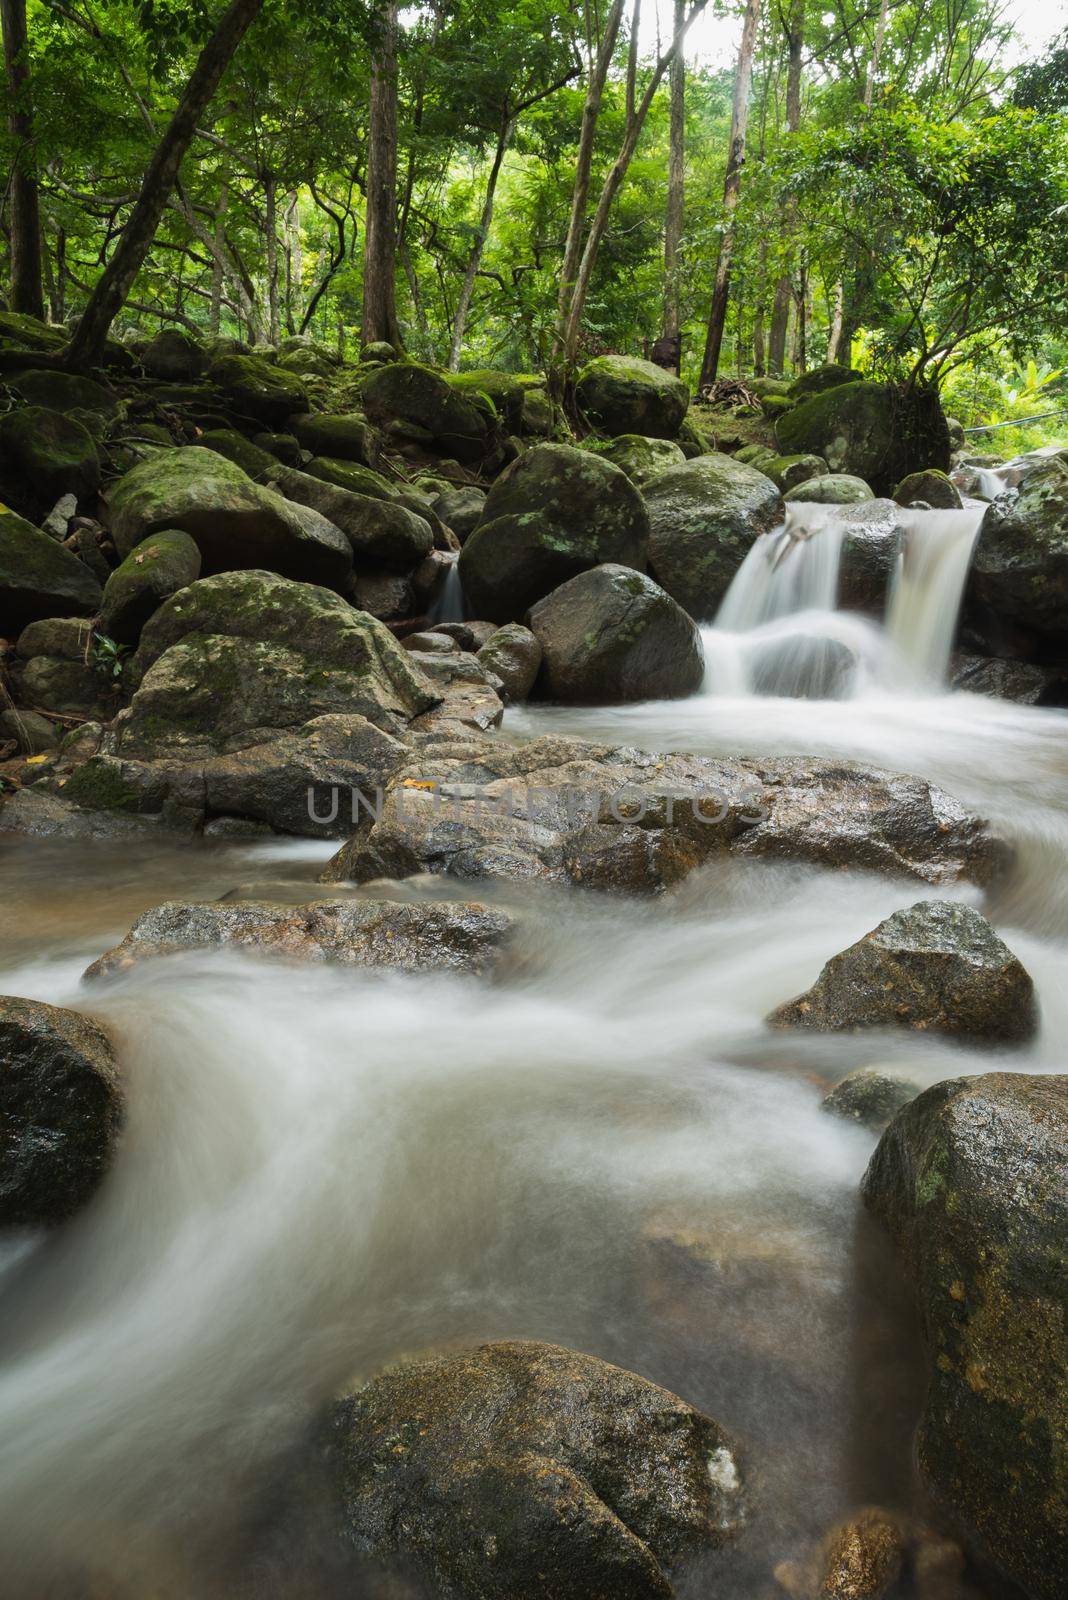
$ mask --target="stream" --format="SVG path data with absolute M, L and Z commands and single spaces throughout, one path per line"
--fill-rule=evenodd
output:
M 302 1541 L 281 1541 L 257 1515 L 317 1406 L 386 1363 L 478 1339 L 538 1337 L 585 1349 L 663 1383 L 719 1420 L 739 1440 L 753 1503 L 743 1537 L 679 1582 L 680 1595 L 752 1600 L 775 1592 L 772 1570 L 861 1503 L 918 1509 L 909 1444 L 922 1390 L 915 1327 L 886 1244 L 861 1211 L 857 1190 L 876 1137 L 819 1109 L 828 1087 L 855 1068 L 875 1066 L 919 1084 L 999 1068 L 1060 1072 L 1068 1023 L 1068 716 L 940 688 L 977 520 L 971 513 L 918 513 L 884 626 L 833 610 L 837 553 L 815 517 L 758 541 L 714 628 L 705 629 L 706 689 L 689 700 L 581 710 L 534 704 L 507 712 L 504 738 L 556 733 L 649 749 L 861 760 L 933 780 L 995 822 L 1017 848 L 1017 866 L 984 909 L 1034 978 L 1043 1014 L 1037 1040 L 1010 1053 L 953 1046 L 927 1037 L 769 1035 L 763 1016 L 813 982 L 823 962 L 897 909 L 933 895 L 921 884 L 757 861 L 710 865 L 660 901 L 633 903 L 511 886 L 436 885 L 432 893 L 513 903 L 526 919 L 528 957 L 498 980 L 271 967 L 227 952 L 150 961 L 90 992 L 79 976 L 146 909 L 168 898 L 338 896 L 315 879 L 334 847 L 311 842 L 95 844 L 0 838 L 6 914 L 0 927 L 0 990 L 90 1011 L 116 1039 L 129 1083 L 129 1122 L 116 1164 L 93 1204 L 57 1235 L 6 1242 L 0 1266 L 0 1565 L 11 1600 L 50 1600 L 423 1594 L 339 1571 L 311 1516 Z M 977 889 L 947 892 L 983 905 Z

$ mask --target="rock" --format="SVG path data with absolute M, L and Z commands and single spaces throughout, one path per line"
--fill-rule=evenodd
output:
M 85 427 L 76 420 L 40 406 L 28 406 L 13 410 L 0 417 L 0 484 L 4 493 L 20 511 L 32 518 L 46 514 L 61 496 L 70 493 L 81 500 L 95 493 L 101 482 L 101 469 L 95 441 Z
M 153 378 L 168 382 L 195 381 L 201 377 L 207 365 L 208 359 L 206 352 L 190 335 L 179 329 L 171 327 L 160 330 L 141 352 L 140 359 L 145 371 Z
M 47 712 L 110 719 L 120 707 L 120 686 L 117 679 L 97 669 L 95 661 L 84 657 L 75 660 L 39 654 L 28 659 L 13 676 L 19 700 Z
M 650 524 L 649 561 L 654 578 L 697 621 L 711 620 L 754 539 L 783 521 L 783 503 L 776 485 L 763 472 L 723 454 L 708 454 L 668 470 L 644 489 Z
M 940 1082 L 897 1114 L 874 1153 L 862 1186 L 866 1205 L 889 1229 L 916 1290 L 931 1378 L 917 1437 L 917 1459 L 924 1483 L 983 1554 L 1034 1600 L 1060 1600 L 1068 1559 L 1068 1341 L 1063 1264 L 1068 1212 L 1068 1077 L 995 1073 Z
M 32 350 L 55 354 L 65 346 L 69 337 L 63 328 L 47 324 L 27 313 L 3 311 L 0 315 L 0 339 L 6 347 Z
M 434 497 L 433 507 L 439 517 L 456 535 L 462 544 L 473 531 L 483 514 L 487 493 L 478 487 L 465 485 L 439 493 Z
M 397 620 L 410 617 L 416 609 L 412 580 L 403 575 L 382 570 L 366 569 L 355 576 L 350 593 L 350 598 L 355 606 L 382 620 Z
M 592 1357 L 541 1342 L 504 1342 L 390 1371 L 335 1405 L 328 1459 L 339 1495 L 345 1536 L 362 1554 L 415 1566 L 438 1591 L 473 1600 L 660 1600 L 674 1593 L 667 1574 L 686 1558 L 718 1547 L 737 1531 L 743 1518 L 741 1478 L 733 1444 L 716 1423 L 657 1385 Z
M 1002 698 L 1021 705 L 1036 706 L 1068 707 L 1068 668 L 1044 667 L 1028 663 L 957 652 L 950 662 L 950 682 L 952 687 L 966 692 Z
M 123 755 L 151 757 L 171 747 L 191 755 L 260 742 L 254 735 L 302 725 L 314 717 L 335 712 L 362 716 L 391 732 L 401 731 L 412 718 L 429 709 L 438 697 L 384 625 L 327 590 L 285 580 L 263 572 L 239 572 L 199 580 L 166 601 L 144 629 L 134 666 L 141 679 L 120 737 Z
M 39 656 L 53 657 L 68 661 L 84 663 L 90 653 L 94 629 L 92 623 L 77 617 L 49 617 L 29 624 L 19 635 L 16 644 L 17 653 L 24 661 Z
M 642 498 L 621 469 L 585 451 L 553 444 L 538 444 L 524 454 L 496 480 L 486 500 L 482 518 L 460 552 L 459 571 L 469 610 L 496 622 L 521 621 L 532 604 L 570 578 L 591 567 L 610 562 L 645 570 L 649 522 Z
M 26 1228 L 53 1224 L 65 1220 L 89 1200 L 107 1170 L 122 1122 L 124 1102 L 118 1067 L 108 1039 L 98 1027 L 79 1014 L 30 1000 L 1 997 L 0 1010 L 0 1226 Z
M 464 462 L 479 460 L 486 454 L 493 441 L 494 428 L 485 412 L 468 397 L 456 391 L 443 376 L 429 368 L 408 361 L 396 361 L 370 372 L 362 383 L 361 394 L 369 416 L 381 425 L 398 420 L 423 431 L 442 453 Z
M 784 498 L 787 502 L 838 504 L 844 505 L 874 499 L 874 493 L 863 479 L 846 474 L 828 473 L 795 485 L 786 491 Z
M 132 646 L 136 645 L 145 624 L 164 601 L 200 577 L 201 557 L 199 547 L 187 533 L 170 530 L 149 536 L 141 542 L 112 574 L 105 585 L 100 616 L 100 626 L 103 633 L 114 640 Z
M 586 440 L 584 447 L 612 462 L 624 471 L 637 488 L 644 489 L 645 485 L 665 471 L 684 462 L 687 457 L 680 445 L 667 438 L 649 438 L 636 434 L 623 434 L 607 441 Z
M 352 558 L 350 539 L 318 513 L 301 508 L 266 487 L 253 483 L 237 465 L 208 449 L 190 447 L 159 453 L 126 473 L 111 495 L 111 528 L 117 550 L 124 559 L 150 534 L 176 529 L 186 533 L 199 547 L 205 574 L 266 566 L 286 577 L 344 588 L 351 578 Z
M 391 484 L 378 472 L 357 463 L 325 457 L 313 457 L 303 469 L 308 475 L 355 494 L 379 500 L 396 500 L 400 498 L 399 490 Z
M 759 462 L 759 470 L 772 479 L 779 489 L 784 492 L 799 485 L 828 475 L 826 462 L 819 456 L 802 454 L 789 456 L 771 455 L 764 458 Z
M 12 707 L 0 711 L 0 744 L 14 741 L 18 754 L 28 756 L 43 754 L 56 748 L 60 740 L 55 725 L 46 717 L 32 711 Z
M 361 346 L 359 358 L 361 362 L 390 362 L 398 360 L 399 354 L 392 344 L 386 341 L 371 341 Z
M 356 561 L 403 573 L 410 572 L 433 548 L 433 535 L 428 523 L 403 506 L 392 501 L 354 493 L 306 473 L 279 468 L 272 481 L 286 498 L 311 509 L 346 535 Z
M 110 416 L 116 411 L 117 402 L 115 394 L 102 384 L 90 378 L 60 371 L 37 369 L 15 374 L 7 381 L 18 389 L 27 405 L 61 413 L 80 411 Z
M 594 428 L 608 435 L 637 434 L 652 438 L 672 439 L 677 435 L 689 407 L 689 390 L 678 377 L 653 363 L 635 358 L 611 354 L 594 358 L 581 372 L 575 382 L 575 401 Z
M 775 1571 L 779 1584 L 796 1600 L 881 1600 L 893 1593 L 906 1568 L 907 1536 L 900 1519 L 876 1507 L 866 1507 L 832 1530 L 804 1564 L 785 1563 Z
M 890 494 L 898 482 L 922 463 L 947 471 L 950 464 L 948 428 L 936 394 L 920 391 L 908 396 L 888 386 L 867 382 L 853 382 L 812 395 L 778 420 L 775 435 L 784 454 L 805 452 L 823 456 L 832 474 L 853 474 L 872 484 L 877 493 Z
M 212 450 L 235 464 L 251 479 L 265 481 L 267 475 L 278 470 L 279 462 L 274 456 L 233 429 L 211 429 L 200 435 L 199 446 Z
M 816 394 L 848 384 L 863 381 L 863 374 L 857 370 L 836 363 L 828 363 L 814 368 L 801 375 L 788 386 L 788 394 L 797 402 Z
M 861 1069 L 845 1075 L 821 1103 L 821 1109 L 831 1114 L 856 1122 L 873 1131 L 882 1131 L 897 1112 L 912 1101 L 921 1091 L 916 1085 L 872 1069 Z
M 275 427 L 294 415 L 307 412 L 309 408 L 307 393 L 298 376 L 272 365 L 259 355 L 223 355 L 212 362 L 208 374 L 210 381 L 219 387 L 237 410 L 269 427 Z
M 1037 1029 L 1037 1009 L 1031 977 L 981 914 L 969 906 L 952 902 L 926 901 L 892 915 L 870 933 L 826 963 L 815 985 L 798 999 L 778 1008 L 768 1019 L 770 1026 L 834 1031 L 896 1026 L 986 1042 L 1020 1043 L 1030 1038 Z
M 1006 653 L 1033 655 L 1054 650 L 1062 655 L 1068 645 L 1068 464 L 1056 457 L 1029 471 L 1017 490 L 1000 495 L 987 510 L 975 548 L 967 591 L 967 616 L 995 650 L 1003 641 L 1026 645 Z
M 843 527 L 839 572 L 838 603 L 840 608 L 874 615 L 881 620 L 884 616 L 900 549 L 908 530 L 907 519 L 896 502 L 885 498 L 873 498 L 860 503 L 843 505 L 834 512 L 834 521 Z
M 13 637 L 28 623 L 36 619 L 65 614 L 94 615 L 100 607 L 101 587 L 88 568 L 76 555 L 13 513 L 0 510 L 0 637 Z
M 704 677 L 704 656 L 699 632 L 690 616 L 653 581 L 634 569 L 609 563 L 579 574 L 538 602 L 530 611 L 529 624 L 542 653 L 542 678 L 546 692 L 559 701 L 601 704 L 679 697 L 695 692 Z
M 402 642 L 402 648 L 417 654 L 456 654 L 460 649 L 458 642 L 450 635 L 430 630 L 407 635 Z
M 526 700 L 534 687 L 542 662 L 542 650 L 537 638 L 530 630 L 517 623 L 510 623 L 499 629 L 476 652 L 480 664 L 500 681 L 506 699 L 513 704 Z
M 301 467 L 306 453 L 302 451 L 298 441 L 292 433 L 264 431 L 255 434 L 252 442 L 260 449 L 286 465 Z
M 142 961 L 195 949 L 227 947 L 276 959 L 357 967 L 380 967 L 405 971 L 442 970 L 485 972 L 497 964 L 515 923 L 510 914 L 473 903 L 449 902 L 409 904 L 367 900 L 343 900 L 294 905 L 263 901 L 212 903 L 169 902 L 141 916 L 120 944 L 100 957 L 84 974 L 86 980 L 116 976 Z
M 41 523 L 41 531 L 60 542 L 67 540 L 71 521 L 77 516 L 77 498 L 73 495 L 63 495 Z
M 963 504 L 959 491 L 946 473 L 932 469 L 911 474 L 902 480 L 894 490 L 893 499 L 900 505 L 908 507 L 921 503 L 933 509 L 963 509 Z
M 299 444 L 315 456 L 357 464 L 373 470 L 377 465 L 381 448 L 381 439 L 362 413 L 307 414 L 293 419 L 293 430 Z
M 466 396 L 478 404 L 481 399 L 489 401 L 495 415 L 502 420 L 510 432 L 518 432 L 522 427 L 524 400 L 528 385 L 544 389 L 544 379 L 484 369 L 479 369 L 449 375 L 446 380 L 454 391 Z

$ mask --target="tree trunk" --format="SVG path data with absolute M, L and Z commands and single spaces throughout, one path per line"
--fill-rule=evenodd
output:
M 381 15 L 381 32 L 373 63 L 370 104 L 363 270 L 362 343 L 385 341 L 400 349 L 402 345 L 395 300 L 395 273 L 397 242 L 397 0 L 385 0 Z
M 801 111 L 802 64 L 805 0 L 793 0 L 787 25 L 789 52 L 786 103 L 786 131 L 788 135 L 796 133 L 800 125 Z M 793 294 L 789 263 L 777 281 L 768 343 L 768 362 L 771 373 L 780 377 L 784 368 L 787 332 L 790 306 Z M 797 202 L 793 195 L 787 197 L 783 212 L 782 230 L 784 243 L 789 251 L 797 232 Z
M 221 328 L 221 317 L 224 288 L 225 218 L 229 203 L 229 185 L 224 181 L 221 186 L 216 206 L 216 217 L 214 238 L 215 250 L 213 258 L 209 329 L 213 335 L 219 335 Z
M 858 263 L 852 292 L 847 309 L 844 285 L 841 279 L 835 286 L 833 319 L 828 346 L 828 362 L 839 362 L 849 365 L 853 339 L 860 322 L 864 301 L 869 290 L 872 276 L 870 263 Z M 881 0 L 874 38 L 872 53 L 867 71 L 862 105 L 871 110 L 888 22 L 889 0 Z
M 43 290 L 42 239 L 30 83 L 26 14 L 26 0 L 0 0 L 0 17 L 10 110 L 8 119 L 13 148 L 13 164 L 10 186 L 11 208 L 10 247 L 10 309 L 42 319 L 45 314 Z
M 286 328 L 289 335 L 295 335 L 303 314 L 303 296 L 302 291 L 303 261 L 299 217 L 299 195 L 295 189 L 288 197 L 285 215 L 286 263 Z
M 680 273 L 680 251 L 684 220 L 685 182 L 685 60 L 681 49 L 676 51 L 670 70 L 670 115 L 668 181 L 665 221 L 664 250 L 665 287 L 662 330 L 665 356 L 673 355 L 672 368 L 678 374 L 681 362 Z M 685 0 L 674 0 L 674 33 L 679 36 L 685 21 Z
M 265 200 L 265 247 L 269 319 L 268 338 L 271 345 L 277 349 L 281 336 L 280 297 L 280 268 L 278 244 L 277 185 L 275 176 L 268 172 L 263 177 Z
M 706 342 L 699 382 L 699 390 L 714 382 L 717 373 L 729 299 L 731 258 L 734 240 L 733 217 L 741 192 L 741 173 L 745 155 L 749 92 L 762 0 L 747 0 L 747 4 L 735 75 L 731 131 L 723 197 L 723 228 L 708 324 Z
M 157 228 L 175 185 L 182 162 L 198 124 L 238 46 L 262 8 L 263 0 L 232 0 L 210 40 L 206 43 L 187 83 L 169 125 L 157 147 L 142 182 L 140 193 L 118 244 L 88 302 L 64 356 L 68 367 L 83 367 L 100 361 L 113 320 L 122 307 L 154 240 Z
M 502 124 L 498 137 L 493 161 L 489 175 L 477 234 L 469 255 L 455 313 L 448 364 L 448 371 L 458 371 L 466 323 L 477 275 L 492 221 L 496 188 L 506 152 L 514 127 L 514 122 L 510 118 Z

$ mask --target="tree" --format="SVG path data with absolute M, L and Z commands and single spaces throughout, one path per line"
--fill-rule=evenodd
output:
M 0 0 L 0 13 L 9 104 L 9 128 L 13 145 L 13 159 L 10 183 L 11 212 L 10 241 L 10 298 L 12 310 L 44 319 L 41 225 L 29 63 L 26 0 Z
M 664 237 L 664 298 L 662 332 L 665 356 L 678 373 L 681 359 L 680 277 L 685 198 L 685 100 L 686 74 L 684 53 L 677 49 L 670 70 L 670 117 L 668 181 Z M 680 35 L 685 23 L 685 0 L 674 0 L 674 33 Z
M 793 285 L 790 273 L 790 256 L 797 225 L 796 199 L 792 195 L 787 197 L 782 214 L 782 239 L 787 261 L 777 281 L 768 341 L 767 361 L 771 373 L 781 375 L 784 369 L 790 306 L 793 295 Z M 786 131 L 788 135 L 796 133 L 800 127 L 805 6 L 805 0 L 792 0 L 787 20 L 788 64 L 786 98 Z
M 397 202 L 397 50 L 398 12 L 396 0 L 386 0 L 379 17 L 379 38 L 373 61 L 370 106 L 363 267 L 362 339 L 365 344 L 384 340 L 399 349 L 403 344 L 396 308 Z

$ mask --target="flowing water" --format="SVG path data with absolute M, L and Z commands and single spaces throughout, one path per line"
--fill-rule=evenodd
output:
M 6 1600 L 212 1600 L 224 1596 L 384 1596 L 374 1575 L 338 1571 L 312 1511 L 298 1520 L 309 1536 L 271 1537 L 256 1512 L 281 1473 L 288 1509 L 301 1499 L 288 1454 L 322 1401 L 387 1362 L 470 1339 L 528 1335 L 584 1348 L 665 1383 L 719 1419 L 740 1439 L 754 1489 L 750 1525 L 737 1544 L 682 1580 L 680 1594 L 744 1600 L 774 1592 L 771 1570 L 858 1503 L 915 1504 L 908 1443 L 920 1396 L 915 1333 L 883 1241 L 863 1218 L 856 1191 L 875 1139 L 818 1109 L 829 1084 L 871 1064 L 920 1084 L 997 1067 L 1063 1071 L 1068 840 L 1066 715 L 942 692 L 936 681 L 963 576 L 963 535 L 936 540 L 896 587 L 888 627 L 835 613 L 836 535 L 809 523 L 805 537 L 776 535 L 752 554 L 707 641 L 707 691 L 687 701 L 579 711 L 542 707 L 510 712 L 505 737 L 557 731 L 653 748 L 850 757 L 932 777 L 995 819 L 1021 850 L 1014 878 L 988 910 L 1036 979 L 1044 1020 L 1038 1040 L 1013 1054 L 956 1048 L 922 1036 L 795 1039 L 764 1031 L 767 1010 L 810 984 L 824 960 L 924 891 L 915 883 L 757 862 L 712 866 L 657 903 L 630 904 L 496 886 L 486 894 L 517 906 L 526 922 L 525 954 L 498 980 L 279 969 L 222 953 L 147 963 L 105 986 L 82 987 L 82 969 L 160 899 L 244 893 L 310 899 L 326 849 L 311 843 L 116 846 L 0 839 L 6 916 L 0 929 L 0 990 L 78 1007 L 101 1019 L 117 1042 L 129 1086 L 129 1124 L 114 1168 L 94 1204 L 55 1236 L 8 1241 L 0 1273 L 0 1563 Z M 753 673 L 778 671 L 811 696 L 813 660 L 780 664 L 788 630 L 833 644 L 854 662 L 833 700 L 752 693 Z

